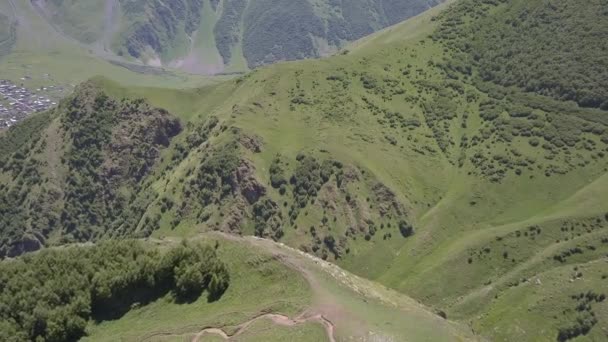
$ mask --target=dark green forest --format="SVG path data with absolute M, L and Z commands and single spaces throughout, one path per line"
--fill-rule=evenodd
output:
M 74 341 L 86 335 L 86 328 L 89 321 L 100 321 L 119 318 L 133 307 L 143 305 L 168 294 L 177 302 L 187 302 L 195 300 L 206 290 L 208 301 L 214 301 L 220 298 L 229 285 L 230 279 L 227 267 L 218 257 L 214 248 L 206 245 L 193 244 L 185 242 L 166 251 L 153 248 L 140 241 L 126 240 L 122 241 L 106 241 L 94 246 L 72 246 L 55 249 L 47 249 L 12 260 L 6 260 L 0 263 L 0 341 Z
M 242 44 L 244 56 L 250 68 L 282 60 L 292 60 L 322 56 L 314 37 L 318 37 L 328 42 L 330 46 L 341 47 L 347 42 L 361 38 L 378 30 L 406 19 L 442 2 L 442 0 L 411 0 L 407 1 L 385 0 L 327 0 L 319 2 L 328 8 L 327 13 L 319 13 L 319 4 L 312 1 L 270 0 L 250 1 L 242 16 L 243 22 Z M 222 27 L 216 27 L 216 38 L 220 52 L 224 49 L 221 43 L 227 41 L 217 36 L 218 30 Z M 219 20 L 218 26 L 231 25 L 230 21 Z M 242 2 L 242 0 L 231 0 L 224 3 L 230 4 Z
M 141 56 L 147 48 L 151 48 L 156 52 L 160 54 L 164 53 L 170 49 L 180 30 L 184 30 L 189 36 L 198 29 L 201 18 L 202 0 L 176 0 L 168 2 L 154 1 L 141 1 L 137 0 L 125 1 L 120 1 L 126 16 L 135 20 L 124 39 L 124 45 L 130 55 L 136 57 Z M 144 12 L 146 15 L 145 20 L 140 18 Z M 119 54 L 123 55 L 125 51 L 119 50 Z
M 146 191 L 141 189 L 141 182 L 152 170 L 160 156 L 160 151 L 169 146 L 171 139 L 181 131 L 181 123 L 164 110 L 151 107 L 143 100 L 118 100 L 110 98 L 90 83 L 85 83 L 78 88 L 73 96 L 64 100 L 56 110 L 34 116 L 22 124 L 14 127 L 0 138 L 0 171 L 10 175 L 14 182 L 0 183 L 0 257 L 15 256 L 27 251 L 37 250 L 45 241 L 50 231 L 59 230 L 63 232 L 63 243 L 93 240 L 100 238 L 109 232 L 114 236 L 123 236 L 131 232 L 137 225 L 145 208 L 153 199 Z M 57 165 L 50 165 L 45 154 L 49 147 L 47 142 L 50 136 L 60 137 L 65 143 L 56 155 Z M 44 125 L 49 125 L 54 119 L 59 129 L 50 130 Z M 134 193 L 142 192 L 142 197 L 136 200 Z M 48 173 L 51 168 L 56 171 Z

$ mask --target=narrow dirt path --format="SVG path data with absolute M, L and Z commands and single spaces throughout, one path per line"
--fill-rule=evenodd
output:
M 334 300 L 332 295 L 322 287 L 313 272 L 305 266 L 305 262 L 292 253 L 290 248 L 269 240 L 252 237 L 244 237 L 218 232 L 211 233 L 224 239 L 228 240 L 248 243 L 272 254 L 275 259 L 303 276 L 308 283 L 313 293 L 313 305 L 294 319 L 281 314 L 271 313 L 261 314 L 231 329 L 231 333 L 226 332 L 225 327 L 207 327 L 201 330 L 193 336 L 191 342 L 201 342 L 205 335 L 215 335 L 227 341 L 235 340 L 241 335 L 247 332 L 251 325 L 261 320 L 268 319 L 275 325 L 287 327 L 293 327 L 308 323 L 319 323 L 325 328 L 328 342 L 336 342 L 335 332 L 336 328 L 333 319 L 339 316 L 348 316 L 347 312 Z M 146 341 L 153 337 L 164 336 L 185 337 L 186 334 L 158 333 L 146 337 Z M 154 241 L 161 243 L 167 240 Z
M 300 274 L 307 282 L 312 292 L 312 302 L 309 309 L 304 313 L 300 315 L 300 319 L 313 318 L 325 326 L 330 341 L 334 342 L 336 338 L 336 327 L 343 323 L 348 323 L 350 327 L 349 333 L 353 336 L 365 337 L 370 332 L 367 322 L 340 303 L 319 277 L 320 275 L 325 273 L 353 291 L 360 294 L 357 286 L 341 279 L 342 271 L 336 271 L 338 267 L 312 255 L 307 254 L 281 243 L 252 236 L 243 237 L 219 232 L 212 233 L 220 236 L 225 239 L 236 241 L 245 242 L 261 250 L 268 252 L 278 261 Z M 371 293 L 365 295 L 375 297 Z
M 373 302 L 394 310 L 396 315 L 402 312 L 412 319 L 436 320 L 439 329 L 448 329 L 464 340 L 476 340 L 467 334 L 461 334 L 453 327 L 421 304 L 411 299 L 373 282 L 350 273 L 331 263 L 293 248 L 282 243 L 250 236 L 244 237 L 217 232 L 207 234 L 215 235 L 224 239 L 248 244 L 271 255 L 275 260 L 292 269 L 306 279 L 312 294 L 312 301 L 308 308 L 294 319 L 277 313 L 262 313 L 246 322 L 238 325 L 234 331 L 234 326 L 209 326 L 199 330 L 190 330 L 190 333 L 177 335 L 169 334 L 156 334 L 166 336 L 180 336 L 194 342 L 199 342 L 207 335 L 218 336 L 224 340 L 235 341 L 250 328 L 252 324 L 262 319 L 269 319 L 274 325 L 292 327 L 307 323 L 319 323 L 325 328 L 328 341 L 334 342 L 338 339 L 353 341 L 395 341 L 395 337 L 383 333 L 382 329 L 377 326 L 377 321 L 371 320 L 365 309 L 353 310 L 350 298 L 366 303 Z M 348 293 L 350 300 L 341 295 Z
M 293 319 L 283 315 L 277 314 L 265 314 L 254 318 L 238 326 L 235 333 L 229 336 L 224 330 L 217 328 L 210 328 L 204 329 L 194 336 L 191 342 L 200 342 L 202 337 L 206 334 L 210 334 L 219 336 L 225 340 L 229 340 L 237 337 L 247 331 L 250 326 L 256 322 L 263 319 L 269 319 L 275 324 L 281 326 L 292 327 L 311 322 L 321 323 L 325 328 L 328 338 L 330 342 L 336 342 L 334 335 L 334 324 L 326 318 L 319 314 L 312 316 Z
M 292 269 L 306 279 L 312 294 L 312 301 L 306 310 L 294 318 L 277 313 L 261 312 L 247 321 L 236 325 L 219 325 L 215 326 L 193 325 L 182 327 L 177 331 L 153 332 L 140 340 L 145 341 L 158 341 L 170 337 L 176 337 L 193 342 L 201 342 L 205 336 L 213 336 L 229 341 L 238 341 L 240 336 L 246 333 L 255 322 L 266 319 L 275 326 L 293 327 L 308 323 L 320 324 L 324 327 L 328 341 L 335 342 L 339 339 L 351 341 L 390 341 L 403 340 L 403 336 L 386 335 L 382 328 L 377 324 L 398 324 L 402 312 L 410 324 L 417 319 L 425 319 L 421 329 L 413 329 L 420 333 L 429 333 L 428 329 L 436 329 L 428 326 L 428 320 L 434 320 L 438 324 L 437 329 L 451 333 L 456 341 L 478 340 L 471 331 L 463 327 L 462 331 L 430 311 L 430 309 L 410 298 L 373 282 L 350 273 L 333 264 L 279 242 L 250 236 L 245 237 L 216 232 L 210 232 L 199 235 L 201 239 L 214 235 L 223 239 L 250 245 L 271 255 L 275 260 Z M 368 303 L 383 305 L 393 311 L 396 316 L 394 321 L 383 322 L 373 319 L 364 307 Z M 177 243 L 179 239 L 166 238 L 161 240 L 153 239 L 148 240 L 161 244 L 168 243 Z M 353 300 L 360 301 L 357 305 L 357 309 L 353 309 Z
M 280 262 L 303 276 L 311 288 L 313 295 L 313 302 L 310 308 L 294 319 L 278 314 L 264 314 L 238 326 L 236 331 L 230 338 L 239 336 L 252 324 L 260 319 L 270 319 L 274 324 L 278 325 L 291 327 L 310 322 L 315 322 L 324 326 L 329 342 L 336 342 L 335 335 L 335 327 L 334 320 L 340 318 L 345 317 L 349 315 L 325 288 L 321 285 L 313 272 L 306 267 L 306 263 L 298 257 L 299 254 L 290 253 L 291 248 L 270 240 L 253 237 L 244 237 L 218 232 L 212 233 L 218 235 L 225 239 L 242 242 L 246 242 L 270 253 Z M 210 331 L 207 328 L 196 335 L 199 338 L 206 333 L 210 333 L 217 330 Z M 196 337 L 192 342 L 200 342 Z

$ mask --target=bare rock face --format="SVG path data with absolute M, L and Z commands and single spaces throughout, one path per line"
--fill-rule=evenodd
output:
M 353 166 L 346 166 L 344 170 L 344 181 L 342 184 L 342 188 L 345 188 L 347 184 L 354 183 L 360 181 L 362 178 L 361 172 L 355 167 Z
M 382 183 L 376 183 L 372 189 L 378 203 L 378 207 L 379 213 L 383 216 L 394 210 L 395 214 L 400 215 L 405 215 L 405 209 L 403 204 L 398 201 L 394 192 Z
M 245 198 L 249 204 L 253 204 L 266 194 L 267 190 L 255 177 L 255 168 L 252 163 L 246 160 L 241 160 L 241 164 L 236 170 L 233 178 L 234 180 L 233 189 L 240 193 Z
M 153 130 L 152 139 L 154 145 L 159 145 L 164 147 L 168 147 L 172 138 L 177 135 L 182 131 L 182 127 L 180 122 L 177 118 L 172 118 L 166 110 L 160 109 L 159 110 L 161 117 L 155 120 L 156 125 L 153 126 Z
M 243 222 L 247 216 L 247 205 L 245 200 L 241 198 L 236 198 L 238 199 L 227 208 L 227 213 L 225 216 L 225 218 L 221 224 L 220 229 L 221 231 L 231 233 L 240 233 L 241 226 Z
M 266 189 L 254 180 L 248 179 L 248 181 L 244 184 L 242 188 L 241 193 L 247 200 L 251 204 L 255 203 L 261 197 L 265 195 Z
M 103 166 L 102 175 L 107 179 L 121 180 L 132 179 L 138 182 L 146 176 L 160 155 L 160 150 L 169 146 L 171 139 L 182 131 L 181 123 L 164 109 L 153 108 L 144 103 L 138 103 L 137 108 L 122 108 L 117 115 L 121 120 L 112 130 L 112 136 L 111 143 L 106 147 L 104 152 L 106 157 Z
M 263 142 L 261 137 L 257 136 L 253 136 L 242 134 L 239 140 L 239 143 L 244 147 L 252 152 L 256 153 L 260 153 L 262 150 Z

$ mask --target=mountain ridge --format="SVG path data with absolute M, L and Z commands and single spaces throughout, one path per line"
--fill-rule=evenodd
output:
M 118 192 L 138 214 L 111 223 L 120 229 L 106 229 L 81 220 L 77 227 L 95 239 L 130 237 L 190 237 L 213 230 L 273 239 L 336 264 L 353 273 L 409 295 L 446 316 L 468 324 L 483 337 L 495 340 L 603 340 L 608 319 L 604 290 L 607 277 L 603 267 L 608 246 L 608 222 L 605 187 L 608 168 L 605 111 L 599 106 L 586 106 L 537 89 L 484 78 L 484 53 L 477 62 L 466 44 L 483 44 L 471 38 L 471 28 L 507 30 L 518 13 L 527 13 L 528 6 L 571 11 L 582 5 L 572 2 L 462 0 L 438 8 L 352 45 L 345 53 L 320 60 L 308 60 L 264 66 L 235 79 L 194 90 L 173 90 L 127 87 L 99 78 L 88 84 L 114 103 L 140 103 L 144 107 L 166 108 L 168 117 L 179 119 L 182 130 L 161 148 L 146 178 Z M 48 127 L 33 118 L 4 135 L 13 143 L 0 155 L 3 165 L 0 180 L 15 194 L 2 202 L 10 204 L 17 197 L 27 206 L 37 198 L 30 178 L 43 166 L 29 165 L 35 160 L 61 160 L 60 152 L 53 157 L 38 151 L 49 136 L 28 144 L 15 137 L 18 130 L 44 131 Z M 70 239 L 62 222 L 59 229 L 39 240 L 48 246 Z M 532 15 L 525 20 L 543 32 L 554 24 Z M 590 25 L 603 24 L 600 11 L 582 11 Z M 579 59 L 576 70 L 585 70 L 585 59 Z M 576 53 L 592 54 L 596 46 Z M 59 109 L 56 119 L 70 115 Z M 24 236 L 40 229 L 34 224 Z M 100 203 L 91 212 L 106 209 Z M 89 113 L 76 106 L 73 111 Z M 508 49 L 523 48 L 513 43 Z
M 438 4 L 439 0 L 410 0 L 405 3 L 385 0 L 360 0 L 346 4 L 339 1 L 310 1 L 294 2 L 282 0 L 264 0 L 253 2 L 245 0 L 182 0 L 171 2 L 167 7 L 159 2 L 130 1 L 80 2 L 76 4 L 66 1 L 39 1 L 34 4 L 43 17 L 64 34 L 90 46 L 101 44 L 106 52 L 115 54 L 118 58 L 141 62 L 153 66 L 173 67 L 195 73 L 210 74 L 233 71 L 242 71 L 278 61 L 317 57 L 335 52 L 346 43 L 403 20 Z M 72 18 L 81 18 L 79 23 Z

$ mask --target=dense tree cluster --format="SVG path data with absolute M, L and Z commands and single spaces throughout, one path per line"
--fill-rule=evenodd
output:
M 45 250 L 13 260 L 7 260 L 0 263 L 0 341 L 76 341 L 86 334 L 85 329 L 89 320 L 93 319 L 97 321 L 116 318 L 130 310 L 132 306 L 141 305 L 170 293 L 179 301 L 196 299 L 203 291 L 208 291 L 209 300 L 219 299 L 229 285 L 230 278 L 227 268 L 218 257 L 214 249 L 205 245 L 183 243 L 163 253 L 137 241 L 107 241 L 96 246 L 68 247 L 51 250 Z
M 413 235 L 414 234 L 414 230 L 413 226 L 406 221 L 405 220 L 401 220 L 399 223 L 399 230 L 403 237 L 409 237 Z
M 241 51 L 249 67 L 254 68 L 263 64 L 284 60 L 292 60 L 319 56 L 359 38 L 418 14 L 444 0 L 349 0 L 304 0 L 300 1 L 282 0 L 212 0 L 208 2 L 203 0 L 116 0 L 120 5 L 122 29 L 112 33 L 112 47 L 118 55 L 124 56 L 128 55 L 145 60 L 158 58 L 167 64 L 188 54 L 190 49 L 190 41 L 196 41 L 196 35 L 202 36 L 211 34 L 222 62 L 228 64 L 243 57 L 232 55 Z M 93 44 L 103 38 L 105 26 L 103 4 L 97 0 L 53 0 L 46 2 L 51 22 L 73 38 L 88 44 Z M 0 57 L 10 44 L 3 44 L 3 37 L 10 37 L 11 23 L 0 18 Z M 129 68 L 134 68 L 132 64 L 116 63 Z M 88 20 L 77 20 L 88 15 L 93 17 Z M 209 18 L 213 18 L 214 27 L 210 27 Z M 320 45 L 319 40 L 327 42 Z M 148 67 L 147 72 L 155 70 Z
M 168 166 L 168 169 L 172 169 L 188 156 L 191 151 L 198 147 L 209 139 L 217 126 L 219 122 L 218 118 L 214 116 L 210 116 L 203 124 L 195 124 L 190 121 L 187 125 L 185 130 L 189 132 L 184 141 L 179 141 L 174 146 L 174 152 L 171 158 L 171 162 Z
M 336 181 L 339 182 L 339 176 L 342 165 L 339 161 L 325 160 L 320 163 L 317 159 L 311 156 L 301 153 L 296 158 L 298 163 L 293 174 L 290 178 L 290 183 L 294 200 L 294 204 L 290 211 L 290 216 L 294 221 L 297 217 L 300 209 L 304 208 L 315 199 L 322 186 L 330 180 L 330 177 L 336 173 Z
M 238 153 L 238 145 L 234 142 L 219 147 L 210 153 L 202 163 L 195 175 L 186 186 L 197 193 L 204 206 L 210 204 L 214 201 L 224 198 L 232 194 L 234 183 L 234 173 L 240 162 L 240 157 Z
M 553 256 L 553 259 L 560 262 L 561 263 L 565 263 L 569 257 L 578 254 L 583 254 L 584 252 L 582 248 L 578 247 L 574 247 L 567 250 L 565 250 L 560 253 Z
M 576 316 L 573 323 L 569 325 L 560 328 L 558 332 L 557 341 L 562 342 L 581 336 L 587 335 L 589 332 L 598 322 L 596 315 L 592 308 L 592 304 L 602 302 L 606 299 L 606 295 L 602 293 L 597 293 L 593 291 L 587 291 L 589 292 L 577 294 L 570 297 L 576 304 L 575 308 Z
M 0 186 L 0 228 L 0 258 L 6 255 L 19 254 L 23 250 L 36 249 L 41 245 L 36 236 L 26 233 L 26 228 L 23 222 L 43 222 L 48 214 L 40 210 L 40 205 L 44 200 L 48 193 L 38 196 L 38 200 L 32 204 L 38 209 L 30 214 L 26 206 L 26 200 L 33 187 L 40 185 L 43 181 L 37 169 L 44 164 L 38 159 L 28 159 L 29 155 L 38 151 L 43 130 L 54 117 L 55 113 L 51 112 L 47 112 L 32 116 L 19 124 L 11 127 L 5 134 L 0 135 L 0 173 L 5 173 L 14 178 L 18 178 L 18 186 L 14 186 L 9 182 L 3 182 Z M 21 241 L 20 245 L 15 245 L 15 241 Z
M 277 204 L 269 198 L 265 197 L 253 205 L 252 209 L 254 220 L 254 227 L 256 236 L 271 238 L 278 241 L 284 234 L 282 216 L 281 212 Z
M 243 54 L 250 68 L 281 60 L 291 60 L 318 56 L 322 53 L 315 42 L 316 37 L 324 39 L 333 47 L 340 47 L 347 41 L 358 39 L 379 29 L 393 24 L 424 11 L 430 6 L 438 5 L 439 0 L 412 0 L 407 2 L 392 0 L 352 0 L 348 2 L 333 0 L 325 0 L 318 4 L 307 1 L 273 0 L 260 0 L 247 4 L 242 0 L 225 0 L 224 9 L 215 28 L 216 43 L 225 62 L 229 61 L 231 56 L 230 50 L 238 43 L 238 35 L 242 33 Z M 326 12 L 320 15 L 318 6 L 322 6 Z
M 180 121 L 175 120 L 164 110 L 151 108 L 144 100 L 126 100 L 121 102 L 111 99 L 102 92 L 84 85 L 78 95 L 71 100 L 61 121 L 66 134 L 67 141 L 71 143 L 65 155 L 69 176 L 65 190 L 65 205 L 61 215 L 61 223 L 69 234 L 78 241 L 88 240 L 105 231 L 101 227 L 117 229 L 125 224 L 131 216 L 141 217 L 144 213 L 140 211 L 132 212 L 137 206 L 128 206 L 129 201 L 134 202 L 126 195 L 126 190 L 136 191 L 141 180 L 148 175 L 159 156 L 159 150 L 168 146 L 171 138 L 181 131 Z M 131 224 L 130 229 L 136 228 Z M 140 206 L 145 208 L 145 203 Z
M 1 185 L 0 198 L 0 257 L 7 255 L 12 256 L 39 248 L 51 232 L 60 230 L 64 233 L 61 237 L 64 242 L 93 240 L 107 234 L 114 236 L 128 235 L 134 232 L 145 210 L 153 199 L 149 190 L 141 187 L 142 182 L 150 173 L 160 156 L 160 151 L 169 146 L 171 139 L 182 130 L 180 123 L 164 110 L 152 108 L 142 100 L 128 100 L 118 101 L 109 97 L 91 81 L 80 86 L 73 96 L 63 101 L 55 111 L 34 116 L 3 136 L 2 141 L 7 143 L 0 152 L 0 171 L 8 175 L 11 181 Z M 48 149 L 50 136 L 62 142 L 61 148 Z M 27 144 L 20 136 L 31 137 Z M 58 124 L 49 129 L 52 119 Z M 53 167 L 49 168 L 49 160 L 53 160 Z
M 282 166 L 282 161 L 280 156 L 276 156 L 273 160 L 269 169 L 270 177 L 270 182 L 272 187 L 278 189 L 283 195 L 286 191 L 286 186 L 288 183 L 283 165 Z
M 41 133 L 44 127 L 46 127 L 55 116 L 54 112 L 50 111 L 28 117 L 18 125 L 11 126 L 5 134 L 0 135 L 0 168 L 4 168 L 8 162 L 12 154 L 18 152 L 23 156 L 25 154 L 19 149 L 31 149 L 33 145 L 32 142 L 37 141 L 41 138 Z
M 311 3 L 307 1 L 271 0 L 260 0 L 251 3 L 244 18 L 243 47 L 243 53 L 250 67 L 256 67 L 260 65 L 280 60 L 292 60 L 319 56 L 313 38 L 325 36 L 323 21 L 315 12 Z
M 444 44 L 445 61 L 436 63 L 453 82 L 467 83 L 473 85 L 489 97 L 478 104 L 482 124 L 478 132 L 472 136 L 462 136 L 461 148 L 470 149 L 482 144 L 488 147 L 498 143 L 511 144 L 524 139 L 532 148 L 538 148 L 545 160 L 539 160 L 526 152 L 512 148 L 505 149 L 505 153 L 490 153 L 479 148 L 472 154 L 461 153 L 458 164 L 462 167 L 468 158 L 474 168 L 473 173 L 483 176 L 493 182 L 500 182 L 511 170 L 520 177 L 525 171 L 540 170 L 548 177 L 554 174 L 564 174 L 595 161 L 601 161 L 605 155 L 604 147 L 596 141 L 608 141 L 605 116 L 600 109 L 608 97 L 605 93 L 607 76 L 601 67 L 605 62 L 606 41 L 599 38 L 608 28 L 603 18 L 606 11 L 600 0 L 584 4 L 569 0 L 541 1 L 469 0 L 464 0 L 452 5 L 451 11 L 445 11 L 433 20 L 439 20 L 439 26 L 431 38 Z M 430 126 L 441 139 L 441 132 L 431 122 Z M 446 143 L 438 138 L 439 146 L 445 147 Z M 553 34 L 563 29 L 564 34 Z M 426 109 L 425 116 L 433 112 Z
M 500 100 L 491 98 L 482 101 L 479 105 L 480 116 L 483 120 L 482 125 L 478 133 L 467 139 L 462 147 L 469 148 L 488 142 L 494 144 L 498 142 L 510 144 L 518 139 L 524 139 L 531 147 L 540 148 L 545 156 L 545 165 L 533 156 L 525 154 L 513 147 L 509 147 L 505 153 L 497 153 L 489 154 L 485 151 L 479 150 L 468 158 L 478 173 L 493 181 L 499 181 L 506 175 L 509 170 L 514 170 L 517 175 L 521 175 L 525 170 L 542 169 L 547 176 L 554 174 L 564 174 L 587 164 L 589 159 L 601 160 L 604 155 L 603 147 L 595 141 L 606 133 L 606 127 L 603 123 L 590 121 L 569 111 L 562 112 L 555 108 L 550 111 L 539 110 L 525 105 L 513 98 L 504 98 Z M 563 159 L 565 163 L 551 163 L 549 161 Z
M 452 120 L 457 117 L 457 105 L 451 100 L 451 96 L 445 91 L 440 91 L 433 99 L 424 103 L 423 108 L 427 125 L 431 128 L 436 141 L 442 151 L 447 154 L 449 151 L 449 147 L 454 144 L 450 130 Z

